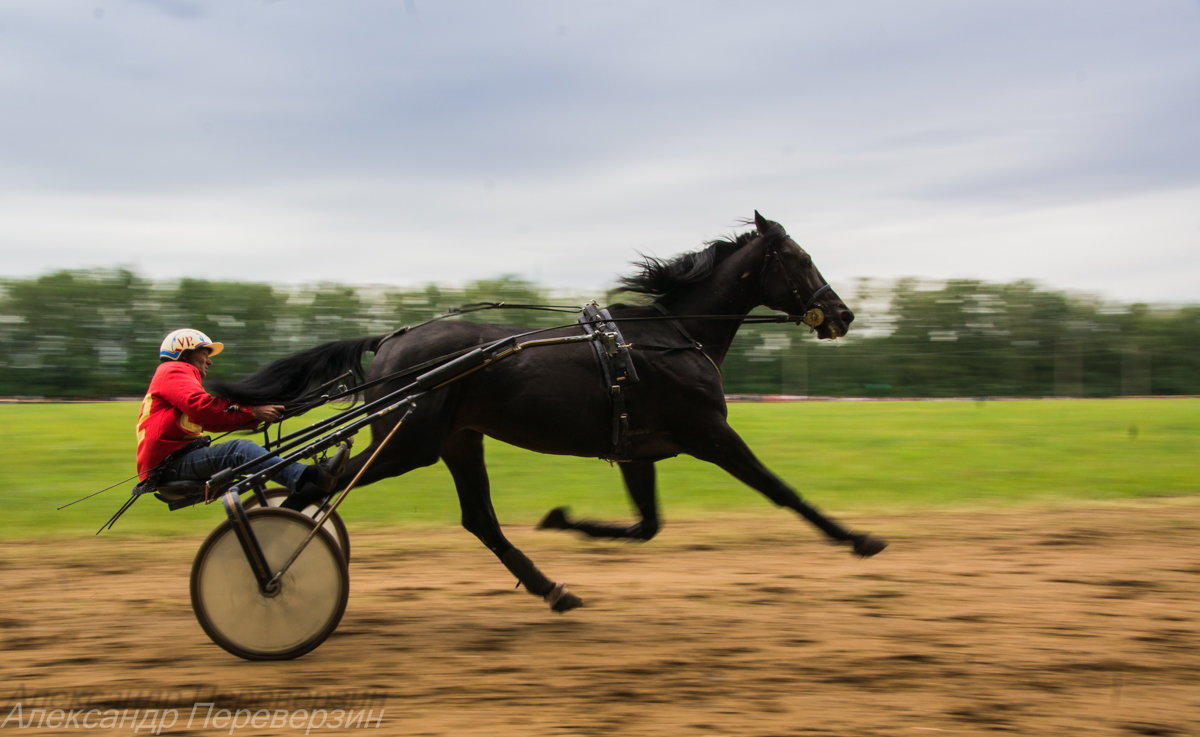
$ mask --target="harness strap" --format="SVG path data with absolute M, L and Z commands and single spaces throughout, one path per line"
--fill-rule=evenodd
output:
M 720 366 L 716 362 L 704 349 L 703 344 L 696 340 L 676 318 L 660 303 L 656 301 L 650 304 L 665 317 L 667 322 L 673 326 L 690 345 L 685 347 L 688 349 L 694 349 L 700 352 L 709 362 L 717 372 L 719 376 L 723 377 Z M 658 350 L 676 350 L 676 348 L 654 348 Z M 643 346 L 639 345 L 640 348 L 649 348 L 649 346 Z
M 813 291 L 803 307 L 798 324 L 803 323 L 811 328 L 815 329 L 823 323 L 825 318 L 823 310 L 816 304 L 819 297 L 831 290 L 831 286 L 826 282 Z M 765 286 L 767 271 L 772 261 L 777 263 L 786 285 L 795 298 L 802 299 L 801 293 L 785 263 L 778 247 L 773 245 L 768 255 L 764 260 L 760 274 L 760 281 Z
M 608 390 L 612 409 L 611 454 L 606 460 L 614 461 L 627 460 L 630 454 L 628 441 L 629 419 L 622 387 L 637 383 L 639 379 L 630 354 L 630 345 L 625 342 L 616 323 L 607 309 L 601 309 L 595 301 L 584 306 L 578 321 L 588 336 L 599 336 L 592 344 L 602 375 L 605 386 Z

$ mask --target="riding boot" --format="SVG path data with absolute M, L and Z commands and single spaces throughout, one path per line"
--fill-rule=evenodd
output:
M 329 496 L 334 484 L 335 478 L 314 465 L 306 469 L 296 490 L 291 493 L 280 506 L 283 508 L 298 511 L 302 511 L 310 505 L 321 506 Z
M 349 457 L 349 448 L 343 444 L 332 457 L 320 463 L 307 467 L 301 476 L 296 488 L 284 501 L 280 506 L 287 509 L 302 511 L 309 505 L 322 506 L 335 488 L 338 476 L 344 468 Z

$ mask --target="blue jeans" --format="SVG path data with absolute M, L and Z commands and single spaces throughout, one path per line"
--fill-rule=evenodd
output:
M 264 448 L 248 440 L 237 439 L 215 444 L 189 452 L 172 463 L 171 467 L 164 472 L 161 478 L 162 482 L 186 480 L 206 480 L 222 470 L 239 466 L 269 454 Z M 293 462 L 282 467 L 271 475 L 272 479 L 282 484 L 294 493 L 299 485 L 301 475 L 307 467 L 299 463 Z M 273 460 L 264 462 L 263 467 L 277 461 Z

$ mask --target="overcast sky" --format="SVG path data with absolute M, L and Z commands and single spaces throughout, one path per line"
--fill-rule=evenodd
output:
M 1050 288 L 1088 292 L 1116 301 L 1200 302 L 1200 1 L 1184 0 L 581 1 L 329 0 L 4 0 L 0 7 L 0 276 L 29 276 L 63 268 L 126 266 L 151 279 L 196 277 L 289 283 L 450 284 L 510 274 L 563 289 L 607 289 L 640 253 L 669 256 L 737 232 L 755 209 L 784 225 L 836 286 L 858 277 L 1032 279 Z

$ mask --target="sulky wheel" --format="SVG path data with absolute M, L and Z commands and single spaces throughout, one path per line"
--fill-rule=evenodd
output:
M 191 573 L 191 596 L 194 613 L 205 632 L 219 646 L 234 655 L 251 660 L 278 660 L 295 658 L 316 648 L 335 630 L 345 610 L 349 592 L 347 565 L 335 541 L 324 529 L 318 533 L 282 577 L 275 592 L 263 594 L 231 520 L 224 521 L 210 534 L 198 551 Z M 316 524 L 311 518 L 287 509 L 261 508 L 247 511 L 245 516 L 272 571 L 276 573 L 298 548 Z
M 333 536 L 347 561 L 350 557 L 350 542 L 347 528 L 339 514 L 335 510 L 324 525 L 325 530 Z M 264 494 L 270 507 L 279 507 L 290 493 L 285 487 L 270 487 L 265 490 Z M 249 494 L 243 501 L 244 509 L 248 510 L 259 506 L 257 494 Z M 303 511 L 304 515 L 315 519 L 321 512 L 323 508 L 311 503 Z

